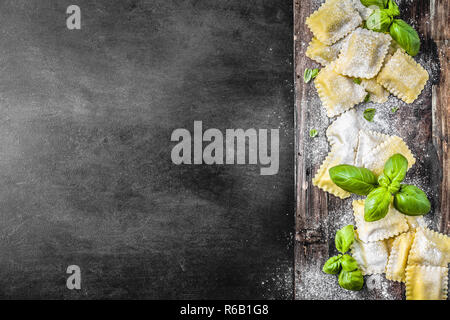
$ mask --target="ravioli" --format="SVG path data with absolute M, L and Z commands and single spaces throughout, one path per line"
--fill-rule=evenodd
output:
M 425 228 L 418 228 L 413 242 L 408 260 L 408 265 L 414 265 L 414 264 L 446 267 L 450 261 L 450 237 Z
M 334 61 L 320 71 L 314 82 L 319 96 L 324 107 L 326 108 L 328 117 L 334 117 L 348 110 L 357 104 L 362 102 L 367 94 L 365 90 L 361 85 L 357 84 L 350 78 L 340 75 L 334 71 Z
M 307 25 L 316 38 L 321 42 L 327 45 L 331 45 L 339 40 L 356 28 L 362 23 L 362 18 L 353 6 L 352 0 L 328 0 L 322 4 L 320 8 L 310 15 L 306 20 Z
M 386 278 L 390 280 L 401 282 L 405 282 L 405 271 L 407 264 L 408 257 L 410 250 L 414 237 L 414 231 L 409 231 L 409 232 L 398 235 L 393 241 L 389 256 L 388 261 L 386 268 Z
M 359 167 L 363 166 L 363 156 L 370 153 L 374 149 L 389 139 L 389 136 L 378 132 L 373 131 L 359 130 L 358 137 L 358 145 L 355 160 L 355 166 Z
M 375 175 L 379 176 L 383 171 L 384 165 L 389 158 L 395 154 L 400 153 L 407 159 L 408 163 L 408 170 L 414 165 L 416 160 L 408 147 L 404 141 L 400 137 L 396 136 L 390 136 L 386 141 L 379 145 L 367 154 L 362 156 L 362 163 L 364 167 L 374 172 Z
M 380 70 L 390 45 L 391 38 L 389 35 L 372 31 L 366 29 L 358 28 L 350 34 L 344 43 L 335 65 L 335 71 L 340 74 L 352 77 L 370 79 L 376 76 Z
M 387 215 L 382 219 L 376 221 L 370 222 L 365 221 L 364 216 L 364 204 L 365 200 L 353 200 L 353 208 L 356 226 L 358 231 L 359 237 L 363 242 L 370 242 L 382 240 L 390 238 L 408 230 L 409 227 L 403 215 L 393 207 L 391 202 Z
M 385 241 L 377 241 L 365 243 L 359 239 L 357 231 L 355 231 L 355 239 L 352 245 L 351 249 L 352 257 L 356 260 L 361 271 L 363 275 L 367 275 L 384 273 L 388 258 L 388 249 L 387 245 Z
M 376 78 L 371 78 L 373 79 L 362 79 L 361 84 L 370 95 L 369 100 L 370 101 L 376 103 L 383 103 L 387 101 L 389 96 L 389 92 L 383 88 L 384 87 L 377 83 Z
M 418 98 L 419 95 L 422 91 L 429 77 L 428 72 L 410 56 L 399 48 L 390 59 L 389 59 L 381 70 L 377 77 L 377 82 L 387 89 L 390 92 L 407 103 L 411 103 Z
M 337 58 L 342 46 L 342 40 L 339 41 L 332 45 L 327 45 L 321 42 L 316 38 L 313 37 L 309 44 L 307 49 L 305 53 L 306 56 L 324 66 L 332 62 Z
M 406 268 L 406 300 L 447 300 L 448 284 L 448 267 L 442 267 L 418 265 L 413 265 Z

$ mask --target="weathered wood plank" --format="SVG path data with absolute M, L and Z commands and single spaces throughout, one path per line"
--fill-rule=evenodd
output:
M 350 293 L 339 288 L 336 278 L 322 274 L 321 267 L 328 257 L 336 253 L 333 240 L 336 229 L 351 222 L 351 200 L 342 201 L 312 186 L 311 180 L 328 150 L 325 135 L 327 120 L 312 84 L 303 84 L 303 72 L 305 68 L 320 67 L 304 55 L 312 34 L 303 22 L 323 2 L 319 0 L 296 1 L 294 3 L 294 31 L 296 80 L 297 176 L 297 199 L 295 257 L 295 299 L 402 299 L 404 289 L 403 285 L 385 280 L 383 276 L 366 277 L 366 287 L 359 293 Z M 418 101 L 411 105 L 407 105 L 399 101 L 400 109 L 396 115 L 383 115 L 392 118 L 392 132 L 385 133 L 397 134 L 405 139 L 417 158 L 417 164 L 409 173 L 432 196 L 433 212 L 427 217 L 431 227 L 445 233 L 449 232 L 449 198 L 448 187 L 449 183 L 448 140 L 448 75 L 448 1 L 421 1 L 412 2 L 398 1 L 402 13 L 401 18 L 412 24 L 418 31 L 421 37 L 422 45 L 421 53 L 415 58 L 424 64 L 430 74 L 430 81 Z M 309 128 L 318 128 L 320 137 L 313 140 L 308 137 Z

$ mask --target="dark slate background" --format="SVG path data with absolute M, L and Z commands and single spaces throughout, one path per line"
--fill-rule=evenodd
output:
M 292 298 L 293 280 L 294 174 L 292 38 L 292 2 L 287 0 L 178 1 L 174 0 L 76 0 L 1 0 L 0 8 L 0 298 Z M 193 129 L 193 120 L 202 120 L 204 128 L 280 128 L 280 170 L 277 176 L 260 176 L 258 166 L 175 166 L 170 159 L 172 131 L 177 128 Z M 82 31 L 70 31 L 65 27 L 66 9 L 71 4 L 80 5 L 82 12 Z M 82 272 L 82 291 L 71 291 L 66 288 L 66 267 L 72 264 L 80 265 Z

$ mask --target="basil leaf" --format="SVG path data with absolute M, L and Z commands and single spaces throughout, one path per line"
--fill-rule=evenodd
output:
M 383 187 L 388 188 L 391 183 L 390 179 L 383 174 L 381 174 L 378 178 L 378 184 Z
M 398 111 L 399 107 L 392 107 L 391 110 L 392 113 L 396 113 Z
M 394 180 L 394 182 L 393 180 L 389 186 L 388 185 L 388 190 L 391 194 L 395 195 L 399 190 L 401 186 L 400 181 L 398 181 Z
M 391 181 L 395 181 L 400 182 L 405 178 L 408 167 L 408 160 L 401 154 L 397 153 L 390 157 L 385 164 L 383 172 L 385 176 L 387 176 Z
M 411 185 L 402 184 L 399 191 L 394 197 L 394 207 L 399 211 L 404 214 L 412 216 L 423 215 L 427 213 L 431 210 L 431 205 L 426 195 L 422 190 L 415 186 Z
M 363 102 L 365 103 L 369 101 L 370 99 L 370 93 L 366 93 L 368 94 L 366 95 Z
M 304 72 L 304 82 L 307 83 L 308 83 L 318 75 L 319 71 L 319 69 L 312 69 L 306 68 Z
M 325 263 L 322 269 L 322 271 L 328 274 L 338 274 L 341 270 L 341 260 L 342 256 L 340 253 L 339 255 L 329 258 Z
M 367 108 L 369 109 L 365 109 L 363 113 L 363 116 L 367 121 L 372 122 L 376 111 L 374 108 Z
M 379 220 L 385 217 L 388 211 L 391 200 L 391 193 L 384 187 L 380 187 L 370 192 L 365 201 L 364 213 L 364 217 L 367 222 L 371 222 Z
M 363 276 L 360 270 L 356 270 L 352 271 L 347 271 L 343 270 L 340 272 L 338 281 L 340 286 L 345 289 L 355 291 L 361 290 L 363 286 L 364 281 Z
M 391 15 L 388 13 L 387 9 L 381 9 L 383 10 L 378 9 L 373 12 L 368 18 L 366 22 L 366 25 L 368 29 L 378 32 L 386 32 L 388 31 L 393 19 Z
M 416 31 L 408 24 L 404 21 L 400 19 L 394 19 L 390 27 L 389 31 L 391 36 L 402 48 L 406 50 L 406 52 L 412 56 L 416 56 L 420 49 L 420 39 Z
M 350 248 L 354 241 L 354 226 L 352 225 L 348 225 L 344 227 L 337 231 L 335 238 L 335 245 L 338 251 L 342 252 L 343 253 L 347 252 Z
M 377 183 L 377 178 L 371 171 L 367 169 L 344 164 L 333 167 L 329 169 L 330 178 L 336 185 L 346 191 L 360 195 L 366 195 L 370 193 L 376 187 Z
M 311 129 L 309 133 L 310 137 L 316 137 L 318 135 L 318 131 L 315 129 Z
M 398 6 L 396 2 L 393 0 L 389 0 L 387 5 L 387 9 L 386 9 L 389 15 L 393 17 L 400 15 L 400 11 Z
M 380 7 L 378 8 L 382 9 L 386 8 L 387 4 L 387 0 L 361 0 L 361 2 L 364 6 L 369 7 L 374 5 Z
M 358 269 L 358 265 L 357 261 L 351 256 L 346 254 L 342 257 L 341 261 L 342 269 L 345 271 L 353 271 L 357 269 Z
M 360 85 L 362 81 L 360 78 L 354 78 L 353 81 L 354 83 Z

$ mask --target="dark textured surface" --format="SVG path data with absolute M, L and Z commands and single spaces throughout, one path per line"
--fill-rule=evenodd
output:
M 51 1 L 3 0 L 0 6 L 0 298 L 291 298 L 293 290 L 294 169 L 293 158 L 292 1 L 174 1 L 105 1 L 76 1 L 82 11 L 82 31 L 69 31 L 65 26 L 65 10 L 73 1 Z M 258 166 L 175 166 L 170 162 L 171 132 L 178 127 L 192 130 L 193 120 L 202 120 L 204 128 L 280 128 L 280 170 L 277 176 L 260 176 Z M 66 290 L 66 267 L 71 264 L 80 265 L 82 272 L 82 291 Z

